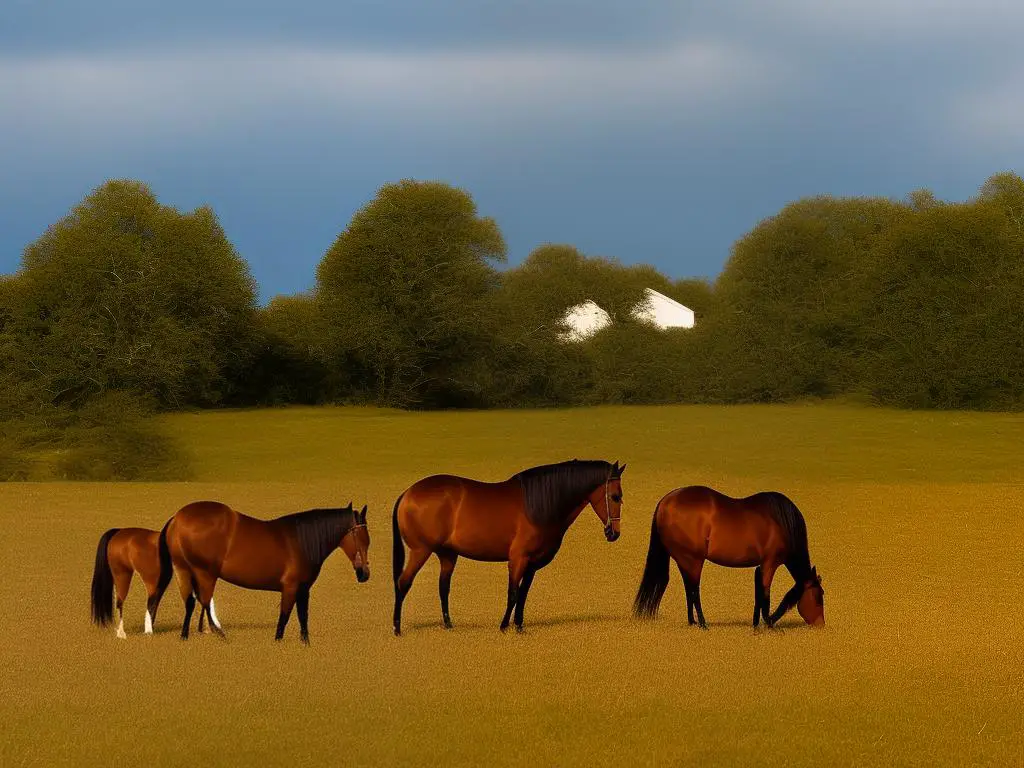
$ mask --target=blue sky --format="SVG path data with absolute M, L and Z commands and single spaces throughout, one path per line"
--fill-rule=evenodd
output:
M 568 242 L 591 254 L 653 264 L 672 277 L 718 274 L 735 239 L 791 200 L 817 194 L 902 196 L 926 186 L 943 199 L 966 200 L 993 172 L 1024 170 L 1024 3 L 995 0 L 721 0 L 715 3 L 583 0 L 431 0 L 281 3 L 258 0 L 152 2 L 3 0 L 0 4 L 0 272 L 16 270 L 23 247 L 107 178 L 128 177 L 148 182 L 162 202 L 186 209 L 210 203 L 241 254 L 250 262 L 264 297 L 311 288 L 316 264 L 352 215 L 384 183 L 404 178 L 440 179 L 470 190 L 482 213 L 498 219 L 514 265 L 543 242 Z

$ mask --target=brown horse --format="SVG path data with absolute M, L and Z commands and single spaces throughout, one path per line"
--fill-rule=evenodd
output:
M 503 482 L 488 483 L 450 475 L 431 476 L 416 482 L 399 497 L 393 510 L 393 575 L 395 584 L 394 633 L 401 634 L 401 607 L 417 573 L 433 553 L 440 559 L 439 591 L 444 628 L 451 628 L 448 601 L 452 574 L 459 555 L 475 560 L 495 562 L 508 561 L 509 578 L 506 610 L 499 629 L 506 631 L 514 608 L 516 629 L 522 631 L 524 606 L 536 571 L 550 563 L 559 549 L 567 529 L 589 503 L 603 523 L 608 542 L 619 538 L 622 497 L 621 475 L 626 467 L 604 461 L 572 461 L 526 469 Z M 405 543 L 411 548 L 406 564 Z
M 707 487 L 692 486 L 673 490 L 659 501 L 652 520 L 651 538 L 644 573 L 634 604 L 634 615 L 644 618 L 654 618 L 669 580 L 669 555 L 676 561 L 684 583 L 689 624 L 693 626 L 695 608 L 699 627 L 707 628 L 700 601 L 700 579 L 705 560 L 727 567 L 756 567 L 753 626 L 757 627 L 762 615 L 767 626 L 772 627 L 795 604 L 801 616 L 809 625 L 824 625 L 823 589 L 816 569 L 810 565 L 805 520 L 793 502 L 781 493 L 767 492 L 740 499 L 730 497 Z M 774 613 L 770 613 L 770 589 L 775 572 L 781 564 L 788 569 L 795 582 Z
M 123 605 L 127 597 L 134 572 L 138 573 L 145 585 L 148 596 L 144 627 L 145 634 L 152 635 L 158 606 L 165 590 L 159 586 L 160 568 L 158 544 L 159 531 L 141 528 L 114 528 L 104 533 L 100 538 L 96 554 L 91 591 L 92 620 L 98 625 L 105 626 L 112 623 L 115 593 L 119 621 L 116 631 L 117 638 L 126 639 L 123 620 Z M 205 614 L 205 608 L 200 616 L 199 629 L 202 633 Z M 215 608 L 211 602 L 211 612 Z
M 189 504 L 178 511 L 159 534 L 160 586 L 165 589 L 174 571 L 186 609 L 180 637 L 187 640 L 196 597 L 209 614 L 213 630 L 223 637 L 224 633 L 211 610 L 214 589 L 218 578 L 245 588 L 281 592 L 280 614 L 275 638 L 282 639 L 293 607 L 297 607 L 302 641 L 308 644 L 308 610 L 309 592 L 328 556 L 341 547 L 353 564 L 359 583 L 369 580 L 368 550 L 370 541 L 366 523 L 367 508 L 354 512 L 352 505 L 339 509 L 314 509 L 265 521 L 246 516 L 221 503 L 208 501 Z

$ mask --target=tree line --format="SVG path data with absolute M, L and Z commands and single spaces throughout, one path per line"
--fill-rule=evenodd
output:
M 790 204 L 737 240 L 719 278 L 673 280 L 653 268 L 585 254 L 568 244 L 543 244 L 516 267 L 506 267 L 507 248 L 497 221 L 480 215 L 468 192 L 437 182 L 402 181 L 384 186 L 354 217 L 321 259 L 311 291 L 258 304 L 255 279 L 208 206 L 184 213 L 161 203 L 145 184 L 117 179 L 102 185 L 25 249 L 18 272 L 0 278 L 0 477 L 26 476 L 33 454 L 54 453 L 61 476 L 140 476 L 175 463 L 173 451 L 150 432 L 145 415 L 155 410 L 304 403 L 368 403 L 405 408 L 481 408 L 618 403 L 737 403 L 844 397 L 895 407 L 1017 409 L 1024 400 L 1024 179 L 1010 172 L 994 175 L 966 203 L 944 203 L 922 189 L 904 199 L 813 197 Z M 631 316 L 648 286 L 694 309 L 696 328 L 660 330 Z M 562 341 L 565 309 L 590 298 L 610 313 L 613 323 L 584 342 Z M 125 456 L 102 457 L 115 445 L 114 426 L 123 437 Z

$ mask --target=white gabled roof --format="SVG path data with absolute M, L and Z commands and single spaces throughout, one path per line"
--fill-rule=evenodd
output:
M 695 323 L 694 312 L 680 303 L 652 289 L 646 288 L 644 300 L 634 309 L 633 315 L 636 319 L 651 323 L 660 329 L 675 328 L 693 328 Z M 561 335 L 564 340 L 575 341 L 584 340 L 611 323 L 611 316 L 591 299 L 569 308 L 563 317 L 563 321 L 569 329 Z
M 652 323 L 662 329 L 678 327 L 687 328 L 693 328 L 695 323 L 695 316 L 693 310 L 670 298 L 648 287 L 645 291 L 645 300 L 634 311 L 634 317 Z

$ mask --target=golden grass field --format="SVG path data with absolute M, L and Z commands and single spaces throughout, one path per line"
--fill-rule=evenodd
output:
M 677 407 L 426 414 L 335 408 L 208 413 L 167 417 L 167 424 L 193 455 L 195 481 L 159 484 L 0 484 L 3 613 L 0 766 L 329 765 L 1024 765 L 1024 415 L 900 412 L 811 404 L 781 407 Z M 88 623 L 89 584 L 97 537 L 110 526 L 160 526 L 181 505 L 202 498 L 217 499 L 261 518 L 352 500 L 370 505 L 372 579 L 360 586 L 343 554 L 332 555 L 311 595 L 311 647 L 301 646 L 294 615 L 284 643 L 273 642 L 278 596 L 219 585 L 216 603 L 229 640 L 195 634 L 186 644 L 177 639 L 183 606 L 172 583 L 151 638 L 141 636 L 144 592 L 136 581 L 126 607 L 128 641 Z M 397 495 L 419 477 L 443 470 L 497 481 L 524 467 L 575 457 L 627 461 L 622 539 L 610 545 L 589 509 L 574 526 L 554 562 L 538 574 L 528 603 L 524 635 L 498 633 L 506 582 L 504 565 L 459 561 L 452 588 L 453 632 L 440 629 L 436 560 L 423 569 L 406 603 L 403 638 L 391 636 L 390 511 Z M 810 631 L 793 611 L 777 630 L 751 630 L 753 572 L 707 567 L 701 589 L 709 632 L 685 626 L 683 591 L 675 572 L 658 621 L 638 624 L 629 613 L 647 549 L 651 511 L 664 491 L 702 482 L 737 496 L 774 488 L 792 497 L 807 518 L 812 559 L 824 578 L 827 628 Z M 791 581 L 781 571 L 772 594 L 776 603 Z

